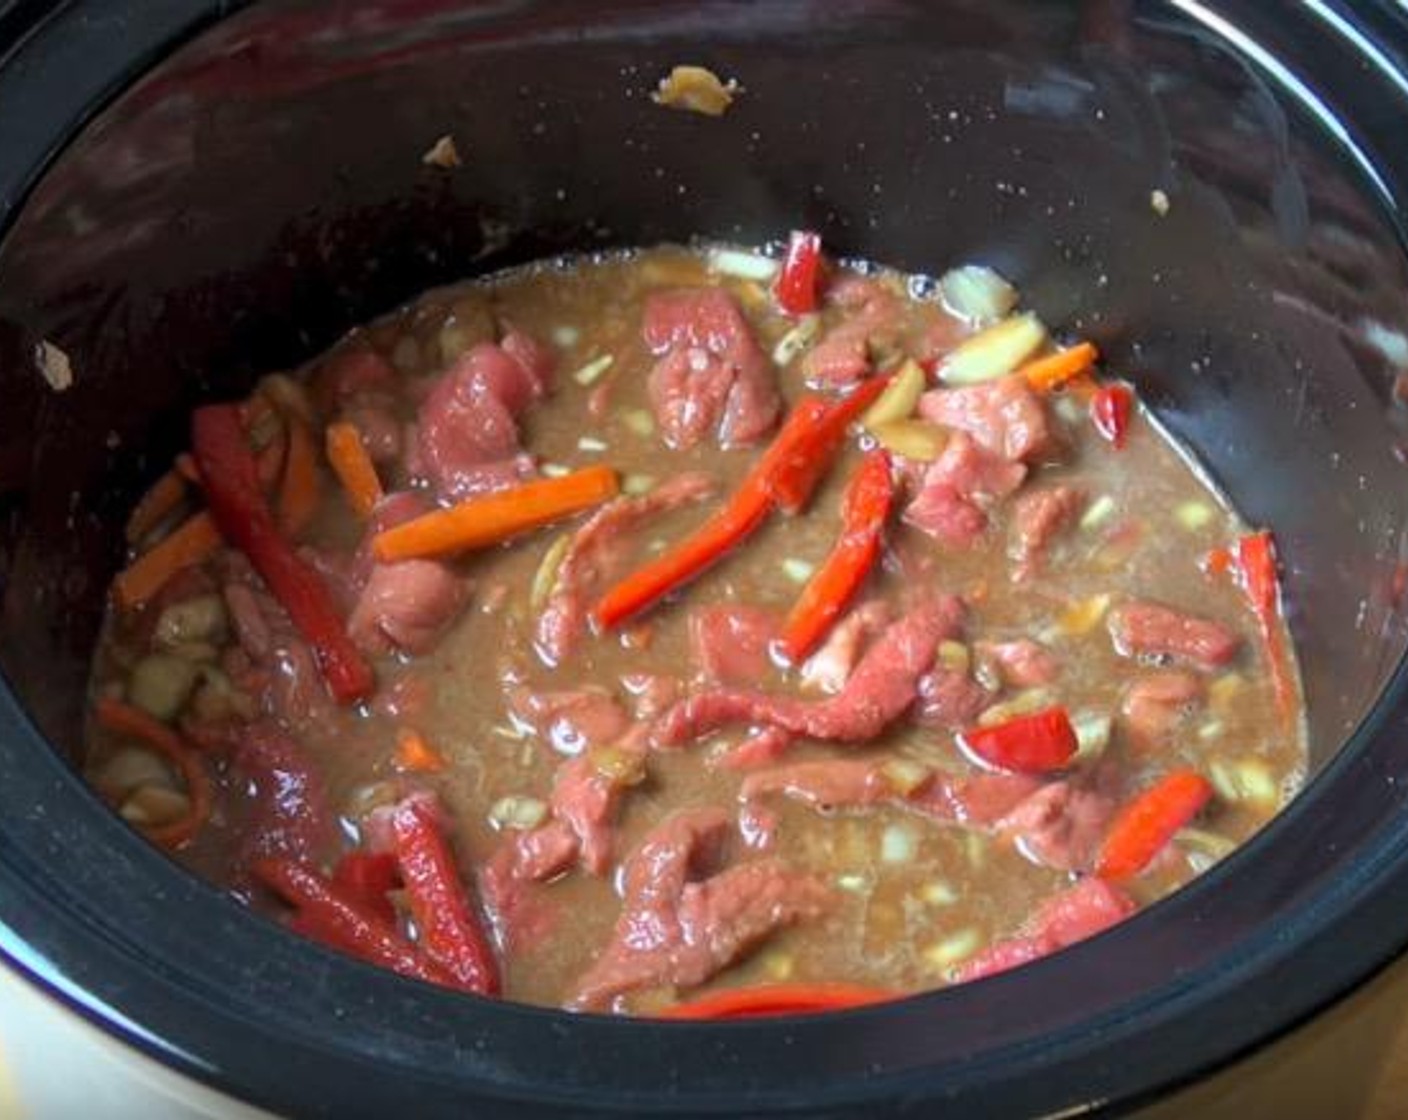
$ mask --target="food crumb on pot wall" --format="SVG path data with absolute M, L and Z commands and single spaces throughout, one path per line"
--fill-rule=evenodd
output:
M 422 163 L 448 170 L 462 166 L 462 161 L 454 139 L 449 133 L 438 138 L 432 146 L 422 155 Z
M 74 378 L 71 360 L 66 352 L 51 342 L 44 340 L 35 347 L 35 362 L 41 375 L 49 386 L 56 392 L 64 392 L 73 385 Z
M 744 91 L 734 78 L 725 83 L 713 72 L 707 68 L 693 65 L 676 65 L 668 76 L 660 81 L 657 91 L 651 94 L 653 102 L 668 108 L 721 117 L 731 105 L 736 95 Z

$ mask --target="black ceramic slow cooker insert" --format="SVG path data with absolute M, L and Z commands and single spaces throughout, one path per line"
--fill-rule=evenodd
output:
M 0 3 L 0 817 L 0 950 L 5 962 L 74 1010 L 174 1068 L 257 1104 L 297 1115 L 548 1115 L 601 1113 L 1017 1116 L 1138 1103 L 1270 1039 L 1352 989 L 1408 943 L 1408 682 L 1404 674 L 1408 419 L 1394 386 L 1408 371 L 1408 280 L 1401 218 L 1408 195 L 1408 14 L 1389 1 L 1095 0 L 1079 4 L 974 0 L 784 0 L 761 2 L 372 0 L 236 3 L 213 0 Z M 1187 889 L 1112 932 L 1019 972 L 886 1006 L 811 1019 L 709 1025 L 610 1020 L 481 1001 L 403 981 L 297 940 L 178 869 L 105 810 L 75 775 L 88 660 L 128 506 L 185 442 L 185 416 L 197 401 L 241 393 L 260 372 L 300 363 L 347 329 L 430 286 L 549 254 L 703 236 L 759 244 L 793 227 L 816 228 L 835 250 L 922 272 L 979 260 L 1011 277 L 1046 321 L 1095 340 L 1254 521 L 1276 528 L 1311 709 L 1315 772 L 1304 794 L 1253 842 Z M 673 63 L 705 63 L 747 89 L 722 121 L 662 111 L 646 95 Z M 34 353 L 45 340 L 70 356 L 74 382 L 60 391 L 40 375 Z M 455 136 L 466 165 L 450 175 L 419 157 L 443 133 Z

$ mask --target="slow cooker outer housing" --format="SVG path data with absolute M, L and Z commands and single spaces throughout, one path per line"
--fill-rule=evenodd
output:
M 634 1110 L 678 1114 L 1048 1113 L 1108 1102 L 1124 1106 L 1223 1062 L 1302 1019 L 1376 970 L 1408 941 L 1404 630 L 1398 607 L 1406 503 L 1392 353 L 1365 323 L 1403 332 L 1408 285 L 1394 208 L 1408 193 L 1408 151 L 1400 145 L 1408 19 L 1391 6 L 1217 4 L 815 3 L 266 3 L 247 9 L 206 0 L 74 1 L 30 24 L 38 4 L 0 8 L 0 34 L 22 31 L 0 68 L 0 546 L 0 790 L 0 952 L 59 999 L 166 1063 L 254 1102 L 300 1115 L 460 1114 L 466 1102 L 523 1116 Z M 613 1021 L 459 998 L 362 967 L 286 935 L 177 869 L 104 811 L 75 775 L 85 674 L 106 582 L 119 561 L 121 512 L 185 441 L 182 417 L 197 399 L 240 391 L 259 371 L 296 364 L 347 328 L 433 284 L 551 253 L 705 235 L 756 243 L 803 224 L 843 251 L 925 271 L 973 258 L 1002 268 L 1049 321 L 1099 341 L 1253 519 L 1277 527 L 1313 711 L 1315 782 L 1261 837 L 1190 888 L 1114 932 L 1015 974 L 873 1010 L 809 1020 L 714 1026 Z M 659 74 L 681 60 L 708 62 L 748 91 L 723 121 L 663 112 L 645 96 Z M 56 394 L 36 375 L 32 348 L 44 338 L 71 354 L 76 384 Z M 453 174 L 421 165 L 420 154 L 444 132 L 455 134 L 467 165 Z M 1173 202 L 1166 218 L 1149 207 L 1154 188 Z M 111 104 L 108 99 L 189 39 Z

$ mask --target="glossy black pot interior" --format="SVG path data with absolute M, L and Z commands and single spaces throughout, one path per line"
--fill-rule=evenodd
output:
M 1403 50 L 1408 21 L 1389 6 L 1236 2 L 1040 4 L 863 0 L 720 3 L 399 0 L 261 4 L 208 27 L 233 4 L 205 0 L 74 1 L 46 20 L 0 63 L 0 472 L 0 798 L 0 950 L 65 1001 L 170 1064 L 255 1101 L 303 1114 L 386 1115 L 414 1100 L 416 1114 L 622 1110 L 694 1113 L 918 1111 L 1005 1116 L 1140 1099 L 1253 1046 L 1346 991 L 1408 942 L 1408 831 L 1401 593 L 1408 496 L 1393 378 L 1408 370 L 1408 273 L 1392 208 L 1408 196 Z M 440 282 L 551 253 L 703 235 L 759 243 L 801 224 L 839 250 L 925 271 L 979 259 L 1009 274 L 1048 321 L 1097 340 L 1254 520 L 1277 528 L 1310 701 L 1318 773 L 1309 792 L 1254 843 L 1190 889 L 1115 932 L 1020 973 L 886 1008 L 809 1021 L 704 1028 L 579 1018 L 455 997 L 360 967 L 289 937 L 184 875 L 104 812 L 62 761 L 76 750 L 85 674 L 105 584 L 119 560 L 122 511 L 185 441 L 183 416 L 197 399 L 239 392 L 259 372 L 300 362 L 352 325 Z M 705 61 L 747 89 L 722 121 L 661 111 L 645 94 L 669 64 Z M 71 355 L 76 382 L 57 394 L 38 375 L 31 355 L 42 338 Z M 420 153 L 449 131 L 466 160 L 452 173 L 423 166 Z M 1155 188 L 1172 201 L 1166 217 L 1150 207 Z M 189 38 L 120 98 L 108 99 Z M 0 10 L 0 36 L 24 22 Z

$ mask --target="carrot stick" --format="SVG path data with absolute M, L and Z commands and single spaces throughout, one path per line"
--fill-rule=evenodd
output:
M 187 496 L 188 488 L 187 480 L 173 468 L 160 477 L 139 500 L 128 519 L 125 529 L 126 540 L 132 545 L 138 544 L 170 517 L 180 506 Z
M 1093 365 L 1099 358 L 1098 350 L 1092 343 L 1083 341 L 1069 348 L 1032 360 L 1021 367 L 1018 372 L 1025 378 L 1032 389 L 1041 392 L 1050 391 L 1064 384 Z
M 421 734 L 413 729 L 405 728 L 398 733 L 395 757 L 398 768 L 404 771 L 419 772 L 436 772 L 446 769 L 447 762 L 443 755 L 426 741 Z
M 447 509 L 436 510 L 375 535 L 372 549 L 377 560 L 386 563 L 415 558 L 440 557 L 489 546 L 584 510 L 618 494 L 619 484 L 616 472 L 605 466 L 590 466 L 559 478 L 541 479 L 480 497 L 467 499 Z
M 1213 793 L 1211 784 L 1197 772 L 1185 769 L 1169 773 L 1124 806 L 1115 817 L 1098 854 L 1095 869 L 1100 878 L 1118 880 L 1130 878 L 1144 869 L 1176 834 L 1202 809 Z
M 153 842 L 169 848 L 178 848 L 191 840 L 210 816 L 212 800 L 210 781 L 196 751 L 176 732 L 146 712 L 111 697 L 101 697 L 96 704 L 95 714 L 98 725 L 110 733 L 139 741 L 161 756 L 175 768 L 185 786 L 190 807 L 186 815 L 164 825 L 142 828 L 143 833 Z
M 119 605 L 125 610 L 131 610 L 147 602 L 179 571 L 207 560 L 222 544 L 222 536 L 208 512 L 199 512 L 192 516 L 169 535 L 138 557 L 114 578 L 113 587 Z
M 307 525 L 315 513 L 321 499 L 321 484 L 315 447 L 307 425 L 300 417 L 291 414 L 284 417 L 287 434 L 284 467 L 277 498 L 278 524 L 285 535 L 291 538 L 296 537 Z
M 374 465 L 366 449 L 359 431 L 350 421 L 339 421 L 328 426 L 324 443 L 330 465 L 342 485 L 355 512 L 362 518 L 368 517 L 384 493 Z

